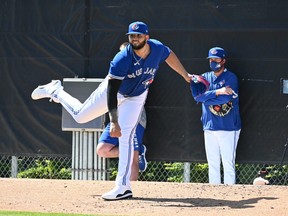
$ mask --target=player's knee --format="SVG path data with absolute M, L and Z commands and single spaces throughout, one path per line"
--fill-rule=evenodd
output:
M 97 154 L 101 157 L 108 158 L 115 157 L 111 152 L 114 147 L 115 146 L 104 143 L 99 143 L 97 146 L 96 150 Z
M 99 150 L 97 150 L 97 152 L 98 156 L 106 158 L 107 156 L 106 152 Z
M 86 123 L 88 122 L 84 119 L 80 117 L 82 116 L 75 115 L 74 118 L 75 121 L 80 124 Z
M 101 145 L 98 145 L 96 151 L 97 155 L 99 155 L 101 157 L 106 157 L 107 153 L 104 148 L 101 147 Z

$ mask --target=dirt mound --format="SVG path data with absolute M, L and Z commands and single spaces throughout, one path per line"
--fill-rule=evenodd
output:
M 148 216 L 172 216 L 176 215 L 187 216 L 209 215 L 234 216 L 238 215 L 245 216 L 270 216 L 274 215 L 279 216 L 288 216 L 288 186 L 268 186 L 236 185 L 232 186 L 186 183 L 139 182 L 133 182 L 132 185 L 134 198 L 129 200 L 113 201 L 106 201 L 102 200 L 101 195 L 114 187 L 114 182 L 108 181 L 85 181 L 63 180 L 10 179 L 0 179 L 0 210 L 9 210 L 43 212 L 85 213 L 88 214 Z

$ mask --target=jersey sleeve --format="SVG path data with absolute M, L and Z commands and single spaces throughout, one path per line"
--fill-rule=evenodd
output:
M 170 48 L 166 46 L 163 45 L 163 53 L 162 57 L 161 62 L 163 62 L 167 59 L 171 52 Z
M 154 42 L 152 44 L 157 47 L 158 51 L 159 49 L 160 57 L 160 63 L 164 62 L 167 59 L 171 52 L 171 49 L 167 46 L 165 45 L 161 42 L 155 39 L 150 39 L 151 42 Z
M 115 79 L 123 80 L 127 74 L 127 73 L 129 70 L 130 64 L 132 60 L 131 59 L 128 54 L 128 49 L 124 49 L 116 54 L 112 61 L 110 62 L 109 75 L 111 77 Z

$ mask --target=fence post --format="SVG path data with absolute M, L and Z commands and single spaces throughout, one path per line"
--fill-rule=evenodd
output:
M 185 183 L 189 183 L 190 181 L 190 167 L 191 163 L 187 162 L 184 162 L 184 167 L 183 180 Z
M 12 156 L 11 161 L 11 174 L 12 178 L 17 178 L 18 172 L 18 160 L 17 156 Z
M 97 157 L 96 152 L 96 148 L 94 148 L 93 141 L 94 141 L 93 136 L 94 136 L 94 132 L 90 132 L 88 135 L 88 139 L 87 154 L 87 180 L 93 180 L 93 161 L 94 157 Z M 98 140 L 97 141 L 98 143 Z

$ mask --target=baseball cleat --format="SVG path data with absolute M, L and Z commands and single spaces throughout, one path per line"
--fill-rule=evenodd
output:
M 39 86 L 32 92 L 31 97 L 34 100 L 42 99 L 43 98 L 52 98 L 53 96 L 53 92 L 54 94 L 56 90 L 63 89 L 62 85 L 60 80 L 52 80 L 51 82 L 45 85 L 41 85 Z
M 102 195 L 102 197 L 103 199 L 108 201 L 111 200 L 111 201 L 116 200 L 128 199 L 133 197 L 133 195 L 130 187 L 126 186 L 116 186 L 114 189 Z
M 147 168 L 146 152 L 147 150 L 146 146 L 142 144 L 141 150 L 141 154 L 139 154 L 139 170 L 140 172 L 144 172 Z

